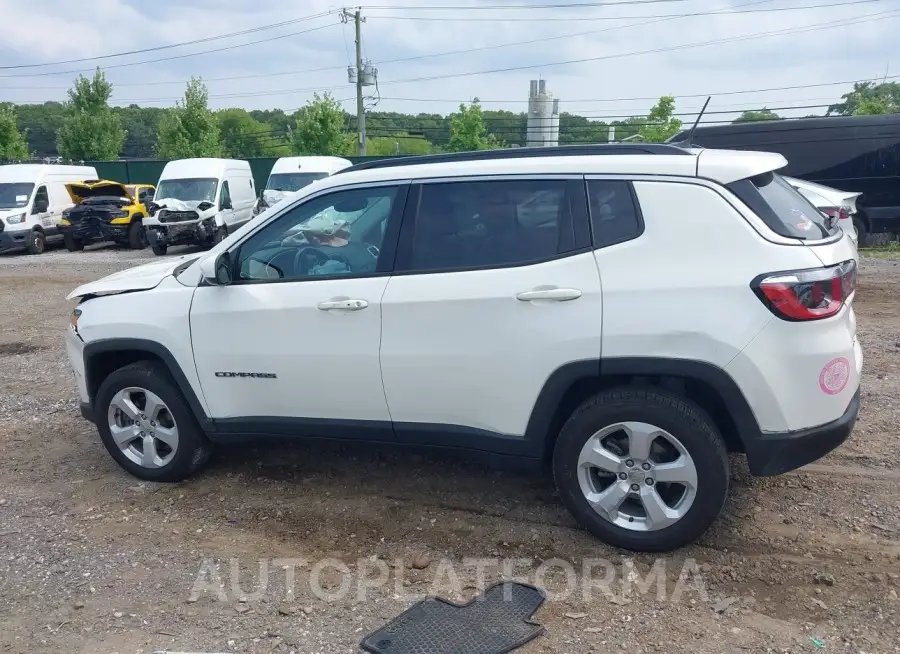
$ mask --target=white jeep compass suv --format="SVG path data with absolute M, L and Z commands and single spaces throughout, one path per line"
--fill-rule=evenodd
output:
M 674 145 L 613 145 L 508 150 L 401 158 L 356 165 L 303 189 L 297 197 L 264 212 L 207 253 L 155 262 L 84 285 L 68 296 L 80 299 L 66 337 L 84 416 L 95 423 L 107 450 L 125 470 L 147 481 L 180 481 L 206 463 L 212 444 L 255 436 L 318 437 L 451 448 L 497 459 L 551 467 L 563 502 L 585 528 L 614 546 L 645 551 L 665 551 L 695 540 L 714 521 L 725 501 L 729 483 L 728 451 L 744 452 L 753 475 L 781 474 L 821 457 L 847 439 L 857 418 L 862 357 L 852 305 L 857 273 L 850 239 L 776 173 L 787 163 L 780 154 L 685 149 Z

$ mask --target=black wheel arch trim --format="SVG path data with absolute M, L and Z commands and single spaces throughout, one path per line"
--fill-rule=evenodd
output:
M 724 369 L 711 363 L 684 359 L 656 357 L 611 357 L 594 360 L 584 360 L 563 365 L 552 373 L 545 383 L 536 401 L 527 426 L 526 437 L 535 456 L 547 456 L 546 445 L 553 442 L 556 436 L 551 430 L 557 411 L 566 395 L 575 384 L 595 378 L 602 380 L 611 377 L 656 377 L 679 378 L 704 382 L 716 391 L 730 414 L 737 428 L 737 435 L 744 446 L 761 438 L 761 430 L 749 404 L 735 381 Z
M 146 339 L 124 338 L 97 340 L 85 345 L 83 355 L 86 385 L 90 396 L 90 411 L 96 418 L 96 412 L 93 405 L 96 399 L 96 392 L 103 380 L 93 380 L 93 367 L 91 362 L 97 355 L 115 352 L 143 352 L 160 359 L 167 368 L 186 400 L 192 412 L 204 431 L 215 432 L 215 423 L 208 416 L 177 360 L 167 348 L 158 342 Z

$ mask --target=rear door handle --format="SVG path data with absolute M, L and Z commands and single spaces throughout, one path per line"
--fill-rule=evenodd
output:
M 547 288 L 521 292 L 516 295 L 517 299 L 525 302 L 539 300 L 555 301 L 560 302 L 574 300 L 580 298 L 582 294 L 581 290 L 570 288 Z
M 330 311 L 334 310 L 341 311 L 358 311 L 364 309 L 368 306 L 368 301 L 361 299 L 342 299 L 340 300 L 334 300 L 318 303 L 317 308 L 324 311 Z

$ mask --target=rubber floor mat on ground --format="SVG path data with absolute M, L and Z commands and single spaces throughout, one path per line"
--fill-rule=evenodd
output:
M 511 582 L 500 582 L 465 604 L 459 605 L 440 598 L 430 597 L 420 601 L 382 628 L 366 637 L 361 644 L 362 649 L 373 654 L 505 654 L 518 648 L 545 632 L 543 627 L 531 621 L 531 617 L 545 600 L 545 592 L 533 586 Z

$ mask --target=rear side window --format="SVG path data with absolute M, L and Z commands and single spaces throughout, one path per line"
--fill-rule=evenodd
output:
M 798 191 L 779 175 L 770 172 L 733 183 L 727 186 L 776 233 L 782 236 L 803 240 L 819 240 L 835 234 L 839 229 L 834 220 L 824 215 Z
M 643 231 L 643 224 L 638 206 L 630 183 L 616 180 L 588 180 L 588 187 L 593 243 L 595 248 L 606 247 L 637 238 Z
M 408 269 L 415 271 L 443 271 L 528 264 L 550 259 L 573 249 L 573 223 L 565 180 L 499 180 L 487 181 L 432 183 L 423 184 L 415 222 Z

